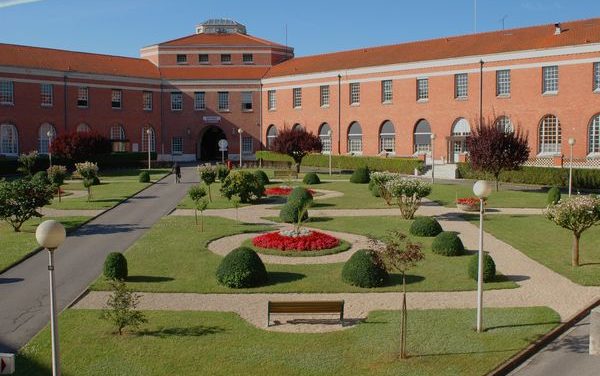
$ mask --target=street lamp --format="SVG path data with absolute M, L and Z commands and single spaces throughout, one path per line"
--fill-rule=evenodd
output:
M 569 197 L 571 197 L 572 189 L 572 176 L 573 168 L 572 170 L 573 164 L 573 148 L 576 142 L 575 138 L 571 137 L 568 139 L 568 143 L 570 146 L 570 153 L 569 174 L 569 192 L 568 190 Z
M 49 166 L 52 167 L 52 155 L 51 151 L 52 139 L 54 136 L 54 134 L 52 130 L 51 129 L 47 132 L 48 142 L 48 148 L 49 162 Z
M 242 149 L 243 147 L 242 142 L 242 138 L 243 130 L 240 128 L 238 128 L 239 140 L 239 167 L 242 168 Z
M 332 173 L 332 131 L 328 129 L 327 133 L 329 144 L 329 174 L 331 177 Z
M 147 145 L 148 155 L 148 170 L 152 169 L 151 168 L 151 140 L 152 130 L 151 128 L 147 128 L 146 131 L 148 141 Z
M 434 150 L 434 143 L 436 136 L 433 132 L 430 136 L 431 140 L 431 149 L 432 167 L 432 184 L 436 183 L 435 182 L 435 178 L 434 175 L 435 171 L 435 167 Z
M 40 246 L 47 249 L 49 257 L 48 272 L 49 270 L 50 298 L 51 322 L 52 348 L 52 372 L 53 376 L 60 376 L 60 365 L 59 346 L 58 331 L 56 319 L 56 301 L 54 293 L 55 288 L 54 283 L 54 267 L 53 252 L 64 242 L 66 235 L 65 229 L 62 224 L 54 220 L 46 220 L 39 225 L 36 230 L 36 240 Z
M 474 194 L 480 199 L 480 218 L 479 241 L 478 264 L 478 276 L 477 283 L 478 281 L 477 296 L 477 332 L 483 332 L 482 322 L 483 289 L 483 231 L 484 201 L 490 194 L 492 190 L 492 186 L 487 181 L 479 180 L 474 184 L 473 189 Z

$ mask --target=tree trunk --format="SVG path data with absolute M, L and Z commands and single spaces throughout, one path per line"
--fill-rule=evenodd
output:
M 61 189 L 59 185 L 58 187 L 58 192 L 59 204 L 61 201 Z
M 209 203 L 210 202 L 212 202 L 211 191 L 210 184 L 207 184 L 208 190 Z
M 295 165 L 296 169 L 296 172 L 299 173 L 300 173 L 300 163 L 298 162 L 297 161 Z
M 197 209 L 194 209 L 195 217 L 195 223 L 197 227 L 198 224 Z
M 401 330 L 400 341 L 400 359 L 407 359 L 406 350 L 406 339 L 407 317 L 406 292 L 406 283 L 405 274 L 403 271 L 402 275 L 403 291 L 402 299 L 401 318 L 401 325 L 400 332 Z
M 495 175 L 496 191 L 497 193 L 499 190 L 499 173 Z
M 580 234 L 576 233 L 574 233 L 573 243 L 572 254 L 572 266 L 578 267 L 579 265 L 579 246 Z
M 201 232 L 203 232 L 203 212 L 201 212 Z

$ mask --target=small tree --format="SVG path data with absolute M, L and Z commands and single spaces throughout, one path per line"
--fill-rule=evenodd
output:
M 393 198 L 391 194 L 387 188 L 387 183 L 392 180 L 400 178 L 400 174 L 389 172 L 372 172 L 370 175 L 371 182 L 378 187 L 380 196 L 383 198 L 388 206 L 392 205 Z
M 12 181 L 0 180 L 0 218 L 10 224 L 13 228 L 15 232 L 19 232 L 24 222 L 33 217 L 42 217 L 42 214 L 37 211 L 37 209 L 49 204 L 53 197 L 53 190 L 50 185 L 44 184 L 40 181 L 35 181 L 28 179 L 17 179 Z
M 389 181 L 385 184 L 385 187 L 390 194 L 395 200 L 401 212 L 401 216 L 405 219 L 412 219 L 416 211 L 420 205 L 421 199 L 430 194 L 431 190 L 431 184 L 417 179 L 396 178 Z
M 211 188 L 210 187 L 216 180 L 217 176 L 217 172 L 215 168 L 211 166 L 199 166 L 198 169 L 199 176 L 201 181 L 205 183 L 208 189 L 208 197 L 210 202 L 212 202 L 211 192 Z
M 142 312 L 136 309 L 139 302 L 139 295 L 135 294 L 128 290 L 124 282 L 120 280 L 110 281 L 112 293 L 109 297 L 106 303 L 106 307 L 101 313 L 100 318 L 109 321 L 115 328 L 119 335 L 122 335 L 124 329 L 128 327 L 136 329 L 142 324 L 147 322 L 147 320 Z
M 237 196 L 233 196 L 231 199 L 232 204 L 234 207 L 236 211 L 236 222 L 239 222 L 239 209 L 241 201 L 241 199 Z
M 203 186 L 196 185 L 198 186 L 193 186 L 189 189 L 188 194 L 194 203 L 195 223 L 197 226 L 198 224 L 198 218 L 197 213 L 200 201 L 206 196 L 206 191 Z
M 558 225 L 573 232 L 572 261 L 572 266 L 579 266 L 579 244 L 581 235 L 584 231 L 593 226 L 600 223 L 600 199 L 590 196 L 576 196 L 549 206 L 545 212 L 546 217 Z
M 388 271 L 397 271 L 401 273 L 402 277 L 402 299 L 400 329 L 400 358 L 403 359 L 407 358 L 406 351 L 407 317 L 406 290 L 406 272 L 425 258 L 420 244 L 411 242 L 405 235 L 397 231 L 391 231 L 382 241 L 372 238 L 370 240 L 371 246 L 381 257 Z
M 112 142 L 106 137 L 94 132 L 71 132 L 73 133 L 63 134 L 55 138 L 52 143 L 50 148 L 53 155 L 63 160 L 73 162 L 80 162 L 94 160 L 100 155 L 112 152 Z
M 48 178 L 53 186 L 56 188 L 58 194 L 59 202 L 61 202 L 61 187 L 64 183 L 64 181 L 67 175 L 67 170 L 65 166 L 58 165 L 54 165 L 49 167 L 47 171 Z
M 525 135 L 518 129 L 514 131 L 507 131 L 501 128 L 491 121 L 487 120 L 481 126 L 476 128 L 472 134 L 467 139 L 467 148 L 469 152 L 469 163 L 474 170 L 482 171 L 492 174 L 496 182 L 496 191 L 498 191 L 499 185 L 499 177 L 501 172 L 519 169 L 528 159 L 530 152 L 527 135 Z
M 21 154 L 18 158 L 19 168 L 18 166 L 17 171 L 29 177 L 32 177 L 38 157 L 38 151 L 33 151 L 27 154 Z
M 201 231 L 203 232 L 204 227 L 203 226 L 203 211 L 207 209 L 209 202 L 205 197 L 197 202 L 196 203 L 196 207 L 195 207 L 197 211 L 200 211 L 200 215 Z
M 294 160 L 297 172 L 300 172 L 300 166 L 303 158 L 309 153 L 313 152 L 317 153 L 321 151 L 322 147 L 320 138 L 316 135 L 303 129 L 293 129 L 284 128 L 273 140 L 271 144 L 270 150 L 290 156 Z
M 87 197 L 87 201 L 90 201 L 91 197 L 91 186 L 94 185 L 94 181 L 98 178 L 98 172 L 99 170 L 97 164 L 92 162 L 84 162 L 82 163 L 76 163 L 75 166 L 77 173 L 83 178 L 83 182 L 84 186 L 87 190 L 88 195 Z

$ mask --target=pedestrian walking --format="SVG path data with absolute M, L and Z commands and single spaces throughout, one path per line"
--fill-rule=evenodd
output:
M 181 169 L 178 163 L 176 161 L 173 166 L 172 174 L 173 172 L 175 175 L 175 181 L 176 183 L 180 183 L 181 181 Z

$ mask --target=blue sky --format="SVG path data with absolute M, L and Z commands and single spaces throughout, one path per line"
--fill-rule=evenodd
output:
M 0 0 L 1 42 L 103 53 L 137 57 L 141 47 L 194 33 L 195 24 L 209 18 L 226 17 L 235 19 L 246 25 L 250 34 L 285 44 L 285 24 L 288 30 L 288 44 L 294 47 L 297 56 L 329 52 L 341 50 L 470 33 L 474 31 L 474 0 L 442 0 L 398 1 L 368 0 L 325 1 L 303 0 L 297 1 L 177 0 Z M 501 30 L 503 16 L 507 28 L 595 17 L 600 17 L 600 0 L 477 0 L 477 31 Z

